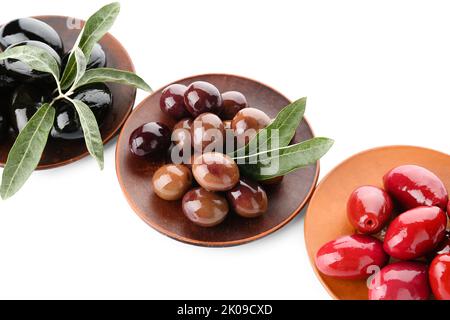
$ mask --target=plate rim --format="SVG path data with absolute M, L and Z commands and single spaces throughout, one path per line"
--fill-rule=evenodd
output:
M 114 138 L 118 135 L 121 130 L 132 112 L 136 101 L 137 89 L 135 88 L 130 106 L 128 106 L 127 114 L 120 122 L 116 128 L 109 133 L 106 137 L 102 139 L 103 147 L 107 144 Z M 76 156 L 66 160 L 50 164 L 40 165 L 39 163 L 35 170 L 46 170 L 53 169 L 68 165 L 78 161 L 88 156 L 90 151 L 86 150 L 86 151 Z M 127 59 L 130 63 L 131 67 L 131 72 L 135 73 L 136 71 L 134 63 L 130 55 L 126 49 L 120 41 L 110 33 L 105 34 L 110 37 L 115 44 L 122 50 Z M 53 14 L 55 15 L 34 15 L 29 17 L 34 18 L 38 20 L 48 18 L 76 19 L 81 22 L 82 26 L 87 22 L 83 19 L 79 19 L 75 17 Z M 7 163 L 0 163 L 0 167 L 4 167 Z
M 123 138 L 123 132 L 130 118 L 128 117 L 119 134 L 116 146 L 115 155 L 115 165 L 117 178 L 122 191 L 129 205 L 136 215 L 148 225 L 160 233 L 173 239 L 184 243 L 198 246 L 215 248 L 236 246 L 245 244 L 265 237 L 277 231 L 288 224 L 297 216 L 310 200 L 316 188 L 320 172 L 320 160 L 316 162 L 316 168 L 313 182 L 307 195 L 302 203 L 293 211 L 289 217 L 280 223 L 266 231 L 253 236 L 241 239 L 228 241 L 212 242 L 191 239 L 177 234 L 167 230 L 145 218 L 145 214 L 141 213 L 139 209 L 134 204 L 124 186 L 119 166 L 119 154 L 118 147 Z M 290 102 L 292 101 L 276 90 L 262 82 L 243 76 L 227 73 L 203 73 L 182 78 L 167 84 L 155 90 L 141 101 L 133 110 L 134 111 L 144 107 L 145 103 L 156 93 L 161 91 L 170 84 L 176 83 L 194 78 L 199 78 L 209 76 L 226 76 L 238 78 L 257 83 L 266 87 L 275 92 Z M 314 137 L 315 133 L 305 117 L 303 119 L 311 131 Z
M 333 172 L 344 165 L 348 162 L 361 155 L 372 152 L 389 149 L 413 149 L 437 153 L 448 156 L 445 152 L 430 148 L 425 147 L 406 144 L 397 144 L 391 145 L 379 146 L 367 149 L 356 153 L 345 159 L 340 162 L 329 171 L 321 180 L 317 185 L 313 194 L 310 200 L 310 204 L 314 199 L 316 194 L 321 188 L 323 184 L 329 177 Z M 342 300 L 332 292 L 331 288 L 327 285 L 319 271 L 315 265 L 314 253 L 310 251 L 310 247 L 307 244 L 308 240 L 307 233 L 307 225 L 310 223 L 311 219 L 309 212 L 311 211 L 309 205 L 305 213 L 304 230 L 304 241 L 310 265 L 313 270 L 316 277 L 320 282 L 322 286 L 333 300 Z

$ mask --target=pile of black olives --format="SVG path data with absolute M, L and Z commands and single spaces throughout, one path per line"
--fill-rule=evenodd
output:
M 43 103 L 51 101 L 57 93 L 55 79 L 49 74 L 33 70 L 23 63 L 14 59 L 0 60 L 0 138 L 5 138 L 11 132 L 18 134 L 25 126 L 30 119 Z M 4 50 L 9 47 L 24 45 L 35 46 L 46 50 L 55 58 L 62 72 L 67 62 L 69 53 L 65 52 L 63 41 L 57 32 L 46 23 L 34 18 L 22 18 L 9 22 L 0 28 L 0 48 Z M 54 126 L 51 131 L 51 137 L 57 139 L 83 139 L 83 134 L 78 116 L 72 104 L 64 100 L 60 100 L 55 104 L 56 112 Z M 92 84 L 77 89 L 72 97 L 80 100 L 90 107 L 96 117 L 100 127 L 112 104 L 112 96 L 108 87 L 103 84 Z M 100 45 L 96 43 L 94 47 L 88 63 L 88 69 L 106 67 L 107 62 L 105 53 Z
M 162 199 L 172 201 L 181 199 L 183 212 L 188 219 L 197 225 L 205 227 L 215 226 L 222 222 L 231 210 L 242 217 L 251 218 L 261 216 L 268 209 L 268 199 L 266 193 L 259 183 L 242 176 L 236 162 L 222 150 L 231 150 L 225 145 L 231 143 L 233 151 L 245 144 L 261 129 L 270 124 L 271 120 L 262 110 L 249 107 L 245 95 L 236 91 L 221 92 L 212 84 L 204 81 L 196 81 L 187 86 L 179 84 L 171 84 L 161 92 L 160 107 L 162 111 L 178 121 L 171 130 L 167 125 L 159 122 L 146 123 L 133 131 L 129 140 L 131 153 L 135 156 L 153 161 L 163 157 L 171 162 L 157 169 L 152 179 L 153 191 Z M 181 154 L 182 161 L 177 157 Z M 271 183 L 282 181 L 278 179 Z M 164 156 L 170 153 L 170 157 Z

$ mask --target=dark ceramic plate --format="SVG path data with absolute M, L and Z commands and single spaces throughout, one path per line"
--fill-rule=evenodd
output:
M 293 219 L 300 211 L 309 199 L 317 182 L 319 171 L 319 164 L 314 165 L 294 172 L 286 176 L 280 184 L 265 187 L 268 194 L 269 204 L 268 210 L 262 217 L 251 219 L 242 218 L 232 213 L 228 215 L 225 221 L 216 227 L 204 228 L 195 225 L 184 216 L 181 209 L 181 201 L 166 201 L 159 198 L 152 192 L 151 178 L 153 173 L 161 164 L 154 164 L 134 158 L 130 153 L 128 142 L 131 132 L 140 125 L 150 121 L 160 121 L 172 127 L 174 122 L 162 113 L 159 107 L 161 89 L 145 99 L 131 114 L 120 134 L 116 151 L 116 169 L 120 185 L 129 203 L 135 212 L 148 224 L 160 232 L 179 241 L 197 245 L 212 247 L 219 247 L 243 244 L 263 237 L 279 229 Z M 290 103 L 288 99 L 273 89 L 256 81 L 237 76 L 220 74 L 207 74 L 188 78 L 176 81 L 176 83 L 188 84 L 194 81 L 200 80 L 207 81 L 215 85 L 222 92 L 229 90 L 239 90 L 246 96 L 250 106 L 259 108 L 274 118 L 281 109 Z M 313 134 L 309 124 L 304 119 L 294 138 L 296 142 L 312 138 Z
M 135 99 L 136 89 L 128 86 L 115 84 L 108 84 L 113 96 L 113 105 L 105 119 L 100 129 L 104 144 L 111 140 L 118 132 L 131 112 Z M 71 163 L 85 157 L 88 153 L 83 139 L 70 141 L 66 140 L 49 139 L 41 160 L 37 169 L 45 169 L 57 167 Z M 108 67 L 134 72 L 134 66 L 128 54 L 121 44 L 111 35 L 107 33 L 100 42 L 107 56 Z M 63 41 L 66 52 L 71 49 L 81 29 L 72 29 L 68 27 L 67 19 L 74 19 L 61 16 L 38 16 L 36 18 L 47 23 L 55 29 L 60 35 Z M 7 140 L 0 144 L 0 166 L 4 166 L 6 162 L 8 153 L 14 142 L 15 136 L 11 133 Z

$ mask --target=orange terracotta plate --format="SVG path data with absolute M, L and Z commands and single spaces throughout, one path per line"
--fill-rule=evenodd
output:
M 132 156 L 129 150 L 129 137 L 133 130 L 146 122 L 155 121 L 160 121 L 170 126 L 174 126 L 174 121 L 162 113 L 159 106 L 159 101 L 162 89 L 160 89 L 143 101 L 133 112 L 127 121 L 119 137 L 116 152 L 116 170 L 120 185 L 132 209 L 147 223 L 160 232 L 177 240 L 196 245 L 215 247 L 237 245 L 261 238 L 277 230 L 288 223 L 299 213 L 309 198 L 317 182 L 319 168 L 318 164 L 288 174 L 279 185 L 275 185 L 265 188 L 268 194 L 269 204 L 268 210 L 262 217 L 251 219 L 242 218 L 232 213 L 228 215 L 224 222 L 215 227 L 207 228 L 196 226 L 185 217 L 181 209 L 181 201 L 166 201 L 159 198 L 152 192 L 151 179 L 152 175 L 162 163 L 152 165 L 146 161 L 139 160 Z M 186 84 L 199 80 L 207 81 L 217 86 L 220 91 L 237 90 L 242 92 L 246 97 L 250 106 L 258 108 L 267 113 L 273 119 L 281 109 L 290 103 L 288 99 L 273 89 L 256 81 L 237 76 L 221 74 L 209 74 L 187 78 L 174 82 Z M 312 130 L 305 119 L 296 132 L 295 142 L 306 140 L 313 137 Z
M 113 104 L 104 121 L 100 128 L 100 130 L 104 144 L 111 140 L 118 132 L 131 112 L 135 101 L 136 89 L 132 87 L 118 84 L 107 84 L 111 91 L 113 98 Z M 76 161 L 88 155 L 84 140 L 82 139 L 75 140 L 49 139 L 38 167 L 38 169 L 47 169 L 62 166 Z M 128 54 L 119 41 L 109 34 L 106 34 L 100 42 L 107 57 L 107 67 L 134 72 L 134 66 Z M 81 29 L 72 29 L 68 27 L 68 18 L 71 22 L 75 19 L 61 16 L 38 16 L 36 18 L 47 23 L 55 29 L 59 34 L 63 41 L 66 52 L 72 48 Z M 4 166 L 6 162 L 8 153 L 14 142 L 15 138 L 15 134 L 11 133 L 0 145 L 0 166 Z
M 354 229 L 347 220 L 346 211 L 347 200 L 353 190 L 359 186 L 368 184 L 383 187 L 382 176 L 395 166 L 406 164 L 413 164 L 422 166 L 432 171 L 442 179 L 446 186 L 450 191 L 450 155 L 421 147 L 405 146 L 388 146 L 370 150 L 357 154 L 340 164 L 325 177 L 317 187 L 308 207 L 305 222 L 305 240 L 309 257 L 317 276 L 332 297 L 336 299 L 367 299 L 368 291 L 365 281 L 351 281 L 334 279 L 320 274 L 314 264 L 314 256 L 322 245 L 341 236 L 354 233 Z

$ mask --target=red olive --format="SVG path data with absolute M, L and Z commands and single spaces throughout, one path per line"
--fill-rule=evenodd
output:
M 226 193 L 227 198 L 229 203 L 235 212 L 239 215 L 243 217 L 250 218 L 257 217 L 261 215 L 267 211 L 268 203 L 268 199 L 266 193 L 258 183 L 247 179 L 241 179 L 238 184 Z
M 446 214 L 439 207 L 427 207 L 423 206 L 408 211 L 400 215 L 392 221 L 388 228 L 384 242 L 384 251 L 394 258 L 404 260 L 409 260 L 418 258 L 432 251 L 444 239 L 447 222 Z
M 206 227 L 211 227 L 217 225 L 223 221 L 228 213 L 229 209 L 226 199 L 222 196 L 216 193 L 208 191 L 203 188 L 196 188 L 186 193 L 182 200 L 182 208 L 183 212 L 188 219 L 199 226 Z
M 369 300 L 427 300 L 430 294 L 430 290 L 428 282 L 428 278 L 427 265 L 422 263 L 414 262 L 396 262 L 385 267 L 379 272 L 373 276 L 369 285 Z
M 194 158 L 192 166 L 192 171 L 195 178 L 199 185 L 208 190 L 213 191 L 226 191 L 231 189 L 239 182 L 239 170 L 237 165 L 229 156 L 216 152 L 207 152 Z
M 432 172 L 422 167 L 414 165 L 403 165 L 393 169 L 384 176 L 384 182 L 385 190 L 406 210 L 421 206 L 436 206 L 445 210 L 448 203 L 448 193 L 442 181 Z
M 449 200 L 447 207 L 447 214 L 450 219 L 450 202 Z
M 222 120 L 216 115 L 212 113 L 204 113 L 196 117 L 191 127 L 191 136 L 192 144 L 196 153 L 200 153 L 203 151 L 219 151 L 223 152 L 224 132 L 224 126 Z
M 388 257 L 383 250 L 382 242 L 370 236 L 357 234 L 349 236 L 344 236 L 333 241 L 329 242 L 320 248 L 316 255 L 315 262 L 318 269 L 325 275 L 341 279 L 348 279 L 353 280 L 366 278 L 378 268 L 385 266 L 388 261 Z
M 442 240 L 432 252 L 427 255 L 427 259 L 428 261 L 432 261 L 437 255 L 443 254 L 450 253 L 450 232 L 448 229 L 445 233 L 444 239 Z
M 431 288 L 434 295 L 438 300 L 450 300 L 450 254 L 442 254 L 437 256 L 432 262 L 429 269 L 429 279 Z
M 369 234 L 377 233 L 385 226 L 392 214 L 393 208 L 393 204 L 388 194 L 383 190 L 374 186 L 362 186 L 353 191 L 347 203 L 347 212 L 348 218 L 351 223 L 360 233 Z
M 237 91 L 230 91 L 222 93 L 223 106 L 223 110 L 221 114 L 221 118 L 225 120 L 232 120 L 237 113 L 242 109 L 248 107 L 247 101 L 244 95 Z

